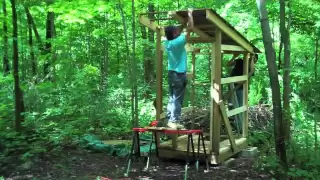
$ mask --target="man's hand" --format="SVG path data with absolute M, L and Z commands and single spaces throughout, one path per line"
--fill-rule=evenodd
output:
M 233 59 L 227 62 L 227 66 L 232 66 L 234 64 L 234 60 Z
M 236 52 L 236 53 L 233 54 L 233 56 L 230 61 L 228 61 L 227 65 L 230 66 L 234 65 L 235 61 L 234 61 L 241 53 Z
M 241 53 L 237 52 L 236 52 L 234 53 L 233 54 L 232 60 L 233 59 L 234 59 L 238 57 Z
M 193 15 L 192 14 L 193 10 L 190 8 L 188 8 L 188 15 L 189 17 Z
M 194 25 L 193 17 L 192 12 L 193 14 L 193 11 L 190 7 L 188 10 L 188 18 L 189 16 L 188 21 L 188 25 L 187 23 L 188 29 L 192 29 Z

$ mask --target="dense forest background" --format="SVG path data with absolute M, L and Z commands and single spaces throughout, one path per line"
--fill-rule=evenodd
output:
M 255 75 L 251 78 L 249 102 L 252 109 L 262 118 L 264 113 L 272 113 L 272 92 L 265 53 L 257 1 L 241 1 L 237 0 L 217 1 L 206 0 L 196 1 L 179 0 L 175 1 L 159 0 L 155 1 L 141 0 L 134 2 L 134 11 L 131 1 L 85 0 L 77 0 L 67 1 L 1 0 L 0 22 L 1 32 L 0 38 L 1 46 L 0 55 L 2 64 L 0 68 L 0 164 L 7 163 L 10 156 L 20 157 L 22 161 L 67 146 L 75 146 L 85 134 L 96 134 L 107 139 L 114 139 L 127 135 L 138 116 L 139 126 L 145 126 L 155 118 L 155 111 L 152 104 L 155 97 L 155 34 L 139 23 L 137 14 L 145 12 L 176 10 L 191 8 L 213 8 L 249 40 L 264 52 L 259 55 Z M 290 72 L 289 91 L 284 92 L 290 97 L 290 124 L 290 138 L 286 140 L 286 145 L 288 169 L 284 168 L 291 177 L 316 179 L 320 177 L 320 159 L 318 149 L 318 142 L 320 86 L 317 78 L 318 70 L 318 43 L 319 37 L 318 28 L 320 20 L 320 2 L 313 0 L 287 0 L 285 21 L 290 35 L 290 65 L 285 68 L 280 32 L 280 2 L 269 0 L 267 4 L 269 22 L 271 29 L 272 41 L 275 52 L 280 89 L 283 94 L 283 76 L 286 69 Z M 256 121 L 250 128 L 250 144 L 260 147 L 263 152 L 256 166 L 273 174 L 279 170 L 280 164 L 275 154 L 274 123 L 272 116 Z M 210 57 L 204 55 L 196 57 L 197 78 L 203 81 L 211 77 L 208 65 Z M 209 88 L 204 86 L 196 89 L 196 103 L 198 107 L 206 107 L 210 105 Z M 191 105 L 188 92 L 184 106 Z M 223 62 L 224 66 L 231 57 L 226 56 Z

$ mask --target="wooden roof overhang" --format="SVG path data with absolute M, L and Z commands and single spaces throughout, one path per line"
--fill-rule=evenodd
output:
M 199 36 L 197 37 L 191 37 L 188 43 L 192 44 L 203 43 L 213 43 L 215 39 L 215 32 L 217 28 L 221 30 L 222 41 L 222 50 L 227 51 L 246 51 L 252 53 L 261 53 L 261 51 L 257 48 L 250 42 L 239 32 L 229 23 L 212 9 L 194 9 L 193 12 L 194 25 L 193 32 Z M 148 18 L 148 13 L 144 13 L 140 14 L 139 19 L 140 23 L 144 25 L 155 32 L 157 28 L 160 28 L 161 35 L 164 36 L 164 27 L 158 25 L 156 21 L 172 19 L 177 21 L 181 25 L 185 25 L 188 20 L 188 10 L 182 10 L 180 11 L 152 12 L 150 13 L 157 14 L 167 14 L 170 18 L 158 19 L 152 19 Z

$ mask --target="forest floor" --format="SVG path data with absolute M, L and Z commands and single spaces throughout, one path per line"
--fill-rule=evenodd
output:
M 41 159 L 38 158 L 21 163 L 21 160 L 17 160 L 15 156 L 6 160 L 7 164 L 0 167 L 0 180 L 2 175 L 7 180 L 71 180 L 75 179 L 80 180 L 98 180 L 98 176 L 102 180 L 170 180 L 176 180 L 183 179 L 184 173 L 185 161 L 174 161 L 161 159 L 160 164 L 160 169 L 155 167 L 157 161 L 151 163 L 148 172 L 141 171 L 145 165 L 145 161 L 141 160 L 132 162 L 132 170 L 128 178 L 124 178 L 124 173 L 127 166 L 126 158 L 122 157 L 114 157 L 103 153 L 99 153 L 79 148 L 72 147 L 62 150 L 44 154 Z M 210 171 L 207 173 L 203 173 L 205 166 L 203 165 L 200 166 L 200 180 L 210 179 L 229 180 L 254 180 L 270 180 L 271 176 L 264 172 L 260 172 L 253 167 L 254 162 L 258 159 L 250 158 L 245 158 L 237 157 L 228 165 L 210 166 Z M 250 126 L 254 128 L 258 128 L 266 126 L 271 116 L 267 107 L 259 106 L 252 108 L 249 115 L 251 124 Z M 191 163 L 188 170 L 189 180 L 196 179 L 195 165 Z M 196 120 L 200 123 L 209 116 L 207 111 L 199 111 L 199 116 L 203 118 Z M 186 124 L 189 118 L 186 118 Z
M 176 180 L 183 179 L 185 161 L 160 160 L 160 170 L 154 167 L 157 163 L 157 161 L 151 162 L 148 173 L 141 170 L 146 165 L 142 160 L 133 162 L 132 166 L 132 170 L 130 174 L 130 178 L 125 178 L 123 177 L 126 167 L 126 158 L 122 158 L 109 156 L 103 153 L 93 153 L 86 150 L 74 149 L 72 150 L 68 149 L 51 155 L 47 155 L 41 160 L 28 161 L 21 165 L 12 162 L 6 171 L 5 180 L 28 180 L 70 180 L 74 179 L 81 180 L 93 180 L 98 179 L 97 177 L 105 177 L 100 180 L 117 180 L 125 180 L 142 180 L 153 179 Z M 200 173 L 200 179 L 217 179 L 221 180 L 226 179 L 241 179 L 246 180 L 255 179 L 264 180 L 271 179 L 267 174 L 257 171 L 253 167 L 254 159 L 242 158 L 235 158 L 232 166 L 218 165 L 220 166 L 210 166 L 210 171 L 207 173 Z M 190 164 L 188 172 L 189 176 L 189 179 L 195 179 L 195 168 L 194 164 Z M 200 164 L 200 172 L 203 172 L 205 166 Z M 141 178 L 141 176 L 145 176 L 148 178 Z

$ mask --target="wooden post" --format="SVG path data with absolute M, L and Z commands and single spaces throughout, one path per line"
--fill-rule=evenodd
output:
M 244 112 L 243 113 L 242 119 L 243 119 L 243 129 L 242 133 L 243 137 L 247 137 L 248 135 L 248 108 L 249 110 L 248 96 L 249 76 L 248 77 L 249 61 L 249 53 L 245 53 L 247 54 L 244 54 L 244 58 L 243 75 L 246 75 L 247 77 L 247 79 L 243 85 L 243 105 L 247 107 L 247 110 Z
M 191 129 L 194 129 L 195 119 L 195 75 L 196 77 L 195 72 L 195 54 L 196 53 L 192 52 L 192 75 L 193 73 L 192 82 L 192 93 L 191 97 L 192 111 L 192 120 Z
M 221 99 L 221 32 L 218 28 L 215 33 L 215 41 L 212 46 L 212 50 L 211 77 L 211 112 L 210 133 L 210 138 L 211 146 L 210 148 L 213 154 L 213 158 L 217 158 L 219 154 L 220 143 L 220 139 L 221 117 L 221 113 L 219 107 L 219 103 Z M 218 161 L 217 159 L 213 159 L 213 161 Z

